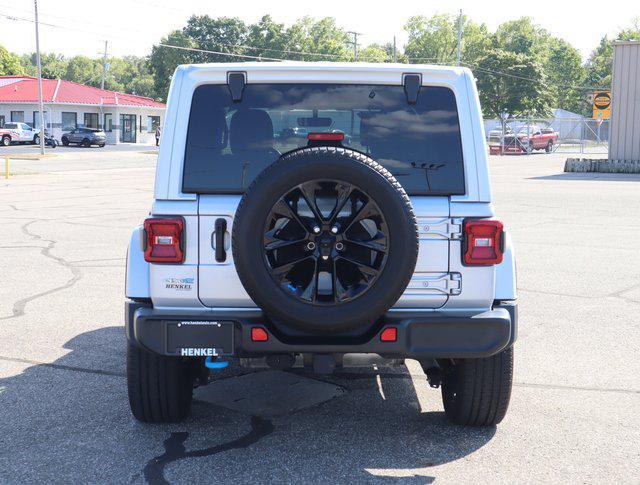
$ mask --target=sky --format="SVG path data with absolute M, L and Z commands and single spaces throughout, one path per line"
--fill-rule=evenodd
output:
M 276 21 L 288 25 L 306 14 L 318 18 L 328 16 L 334 17 L 340 27 L 361 33 L 360 40 L 363 44 L 391 42 L 395 34 L 399 46 L 406 42 L 403 26 L 409 17 L 415 15 L 431 16 L 436 13 L 457 13 L 460 9 L 476 23 L 485 23 L 492 32 L 501 22 L 527 16 L 556 36 L 561 37 L 579 49 L 585 60 L 606 33 L 611 37 L 620 30 L 629 26 L 633 18 L 640 15 L 640 2 L 632 1 L 608 0 L 605 8 L 601 2 L 580 2 L 549 0 L 520 1 L 462 0 L 455 2 L 436 2 L 397 0 L 391 2 L 343 0 L 322 0 L 318 2 L 267 0 L 200 1 L 196 0 L 120 0 L 98 1 L 74 0 L 39 0 L 40 34 L 41 52 L 56 52 L 66 56 L 81 55 L 96 57 L 102 56 L 105 39 L 108 43 L 109 56 L 148 55 L 154 43 L 171 31 L 183 27 L 191 14 L 238 17 L 247 22 L 254 22 L 267 13 Z M 20 19 L 33 20 L 33 0 L 0 0 L 0 44 L 13 52 L 21 54 L 35 51 L 35 24 Z

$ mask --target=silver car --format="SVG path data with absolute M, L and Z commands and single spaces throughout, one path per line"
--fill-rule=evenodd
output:
M 104 147 L 106 143 L 106 135 L 103 130 L 87 128 L 76 128 L 69 132 L 64 134 L 61 139 L 63 145 L 68 146 L 71 144 L 76 144 L 80 146 L 89 147 L 93 145 L 97 145 L 100 147 Z

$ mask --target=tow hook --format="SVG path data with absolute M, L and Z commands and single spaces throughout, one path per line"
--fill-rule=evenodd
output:
M 209 369 L 216 370 L 220 370 L 226 368 L 230 362 L 226 361 L 214 360 L 214 358 L 210 356 L 206 358 L 205 362 L 205 366 Z

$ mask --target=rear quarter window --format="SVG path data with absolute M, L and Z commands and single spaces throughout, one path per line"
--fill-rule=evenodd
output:
M 422 86 L 416 104 L 408 104 L 403 86 L 326 84 L 246 84 L 241 103 L 233 102 L 227 85 L 200 85 L 193 94 L 186 141 L 183 187 L 184 193 L 242 193 L 263 170 L 286 152 L 307 146 L 309 132 L 338 132 L 344 134 L 343 146 L 368 154 L 392 173 L 410 195 L 464 195 L 464 175 L 459 120 L 454 93 L 446 87 Z

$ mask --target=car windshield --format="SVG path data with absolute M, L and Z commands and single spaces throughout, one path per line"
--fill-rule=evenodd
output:
M 246 84 L 241 102 L 233 102 L 227 84 L 198 86 L 193 95 L 186 145 L 183 192 L 210 193 L 242 193 L 260 172 L 286 152 L 308 146 L 310 133 L 341 133 L 344 137 L 341 145 L 367 154 L 390 170 L 410 195 L 452 195 L 465 193 L 461 139 L 455 96 L 450 89 L 443 87 L 421 87 L 416 104 L 408 103 L 403 86 L 324 84 Z

